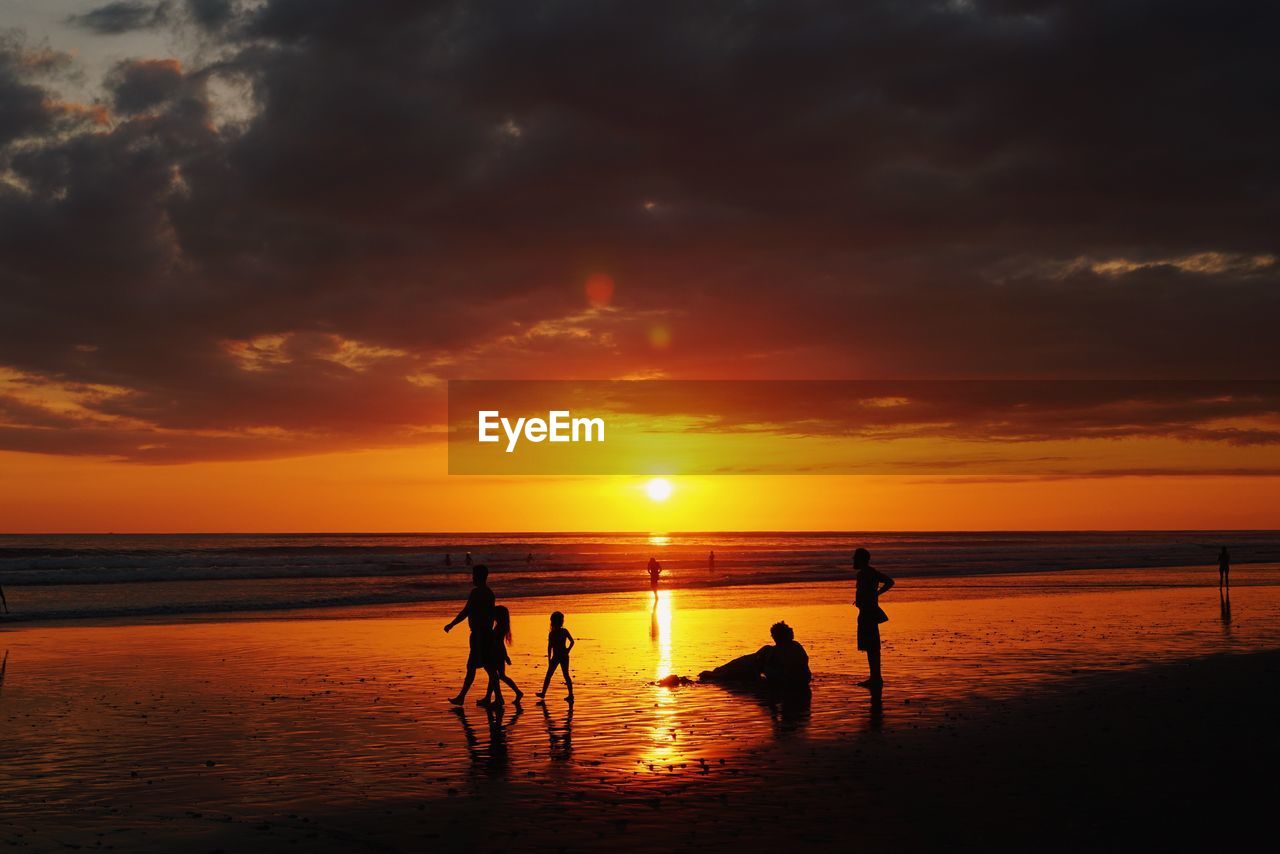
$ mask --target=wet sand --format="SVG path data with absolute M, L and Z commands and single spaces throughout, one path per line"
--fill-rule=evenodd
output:
M 457 687 L 466 640 L 462 629 L 444 636 L 445 609 L 302 619 L 25 628 L 0 633 L 9 657 L 0 691 L 0 842 L 29 850 L 63 850 L 67 845 L 135 850 L 413 850 L 444 844 L 480 849 L 709 848 L 845 847 L 876 841 L 902 848 L 1023 844 L 1054 848 L 1080 841 L 1203 839 L 1240 832 L 1267 814 L 1250 811 L 1264 795 L 1249 775 L 1275 768 L 1280 600 L 1274 567 L 1240 568 L 1229 611 L 1214 588 L 1116 581 L 1085 572 L 979 590 L 966 586 L 896 591 L 885 599 L 887 685 L 879 703 L 856 685 L 865 665 L 853 646 L 848 584 L 700 592 L 666 590 L 655 609 L 648 595 L 579 596 L 559 603 L 579 644 L 574 663 L 578 702 L 571 710 L 555 681 L 547 707 L 508 705 L 500 716 L 443 702 Z M 767 642 L 767 625 L 782 616 L 813 657 L 816 680 L 812 708 L 782 708 L 710 685 L 668 689 L 650 684 L 666 673 L 691 674 Z M 516 636 L 511 673 L 531 695 L 541 677 L 546 600 L 512 600 Z

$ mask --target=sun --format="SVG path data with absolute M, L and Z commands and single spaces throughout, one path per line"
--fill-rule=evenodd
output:
M 673 486 L 666 478 L 653 478 L 648 481 L 645 486 L 646 493 L 651 500 L 657 502 L 662 502 L 667 500 L 671 495 L 673 491 Z

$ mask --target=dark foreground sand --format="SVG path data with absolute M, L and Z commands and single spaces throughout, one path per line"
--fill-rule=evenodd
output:
M 108 833 L 10 827 L 0 830 L 0 844 L 17 848 L 113 847 L 120 850 L 255 851 L 598 850 L 974 849 L 1019 847 L 1030 850 L 1103 849 L 1209 846 L 1209 850 L 1267 849 L 1280 773 L 1280 651 L 1210 657 L 1132 671 L 1082 676 L 1015 699 L 976 703 L 927 727 L 892 726 L 905 713 L 887 698 L 880 725 L 872 715 L 867 732 L 852 740 L 781 739 L 761 746 L 734 774 L 696 765 L 651 781 L 613 786 L 558 785 L 543 774 L 514 779 L 499 774 L 443 802 L 400 799 L 363 803 L 357 811 L 298 812 L 256 823 L 196 815 L 164 827 L 119 825 Z

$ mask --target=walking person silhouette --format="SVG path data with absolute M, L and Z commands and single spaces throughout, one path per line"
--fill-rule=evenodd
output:
M 472 568 L 473 588 L 466 603 L 453 620 L 444 626 L 444 631 L 448 634 L 460 621 L 467 620 L 470 633 L 466 675 L 460 693 L 448 701 L 455 705 L 461 705 L 475 678 L 477 669 L 485 667 L 487 652 L 491 642 L 496 596 L 487 585 L 488 569 L 486 565 L 477 565 Z
M 494 610 L 494 622 L 486 652 L 486 668 L 489 678 L 488 687 L 485 697 L 478 701 L 477 705 L 485 706 L 490 704 L 500 706 L 504 703 L 500 683 L 504 683 L 510 687 L 514 693 L 514 702 L 519 705 L 524 694 L 515 683 L 506 673 L 506 665 L 512 663 L 506 647 L 512 643 L 511 618 L 509 609 L 505 606 L 496 606 Z
M 656 601 L 658 595 L 659 580 L 662 571 L 660 563 L 653 556 L 649 560 L 647 570 L 650 580 L 650 585 Z
M 566 699 L 571 705 L 574 701 L 574 690 L 569 671 L 570 653 L 576 642 L 564 625 L 565 618 L 563 612 L 557 611 L 550 615 L 551 628 L 548 635 L 547 650 L 549 664 L 542 689 L 536 695 L 543 704 L 551 679 L 557 667 L 561 669 L 568 691 Z
M 881 642 L 879 625 L 889 619 L 878 603 L 878 598 L 894 586 L 894 580 L 870 566 L 870 552 L 864 548 L 858 548 L 853 555 L 853 564 L 856 571 L 856 590 L 854 604 L 858 607 L 857 634 L 857 649 L 866 652 L 870 671 L 870 678 L 859 683 L 860 686 L 876 689 L 883 685 L 881 666 Z
M 1219 582 L 1220 588 L 1229 587 L 1230 557 L 1226 546 L 1222 546 L 1219 553 L 1218 560 L 1220 577 Z

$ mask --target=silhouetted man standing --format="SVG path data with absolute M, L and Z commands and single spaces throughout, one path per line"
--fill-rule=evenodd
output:
M 484 565 L 475 565 L 472 570 L 473 587 L 466 604 L 452 621 L 443 628 L 446 633 L 463 620 L 467 620 L 470 632 L 467 668 L 464 683 L 458 695 L 448 701 L 455 705 L 461 705 L 475 678 L 477 669 L 484 667 L 486 647 L 489 641 L 493 625 L 496 596 L 487 585 L 488 568 Z
M 1229 580 L 1230 560 L 1228 551 L 1226 547 L 1222 545 L 1218 558 L 1220 577 L 1220 588 L 1225 587 L 1229 587 Z
M 888 617 L 878 604 L 878 597 L 894 586 L 893 579 L 881 573 L 870 565 L 870 553 L 864 548 L 858 548 L 853 555 L 853 562 L 856 573 L 856 585 L 855 604 L 859 611 L 857 625 L 857 648 L 866 652 L 870 671 L 870 678 L 860 683 L 860 686 L 876 689 L 883 684 L 881 669 L 881 642 L 879 624 L 887 621 Z

